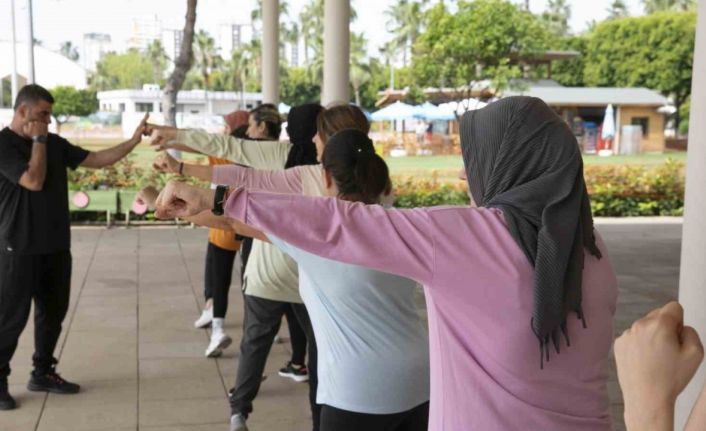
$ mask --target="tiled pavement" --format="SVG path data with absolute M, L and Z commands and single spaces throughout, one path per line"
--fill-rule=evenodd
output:
M 242 301 L 237 285 L 233 286 L 226 328 L 235 341 L 221 359 L 213 360 L 202 357 L 209 337 L 206 331 L 193 329 L 192 324 L 202 304 L 203 272 L 206 230 L 186 228 L 76 228 L 73 232 L 74 269 L 71 306 L 57 351 L 61 361 L 59 372 L 83 385 L 83 392 L 68 397 L 27 392 L 26 387 L 32 350 L 32 321 L 27 326 L 14 359 L 9 388 L 21 405 L 16 411 L 0 413 L 0 431 L 168 430 L 175 431 L 226 430 L 229 412 L 225 391 L 233 384 L 241 329 Z M 649 309 L 676 297 L 681 225 L 672 223 L 600 224 L 619 276 L 620 290 L 616 327 L 617 334 Z M 289 357 L 289 343 L 274 345 L 266 370 L 269 377 L 262 385 L 249 425 L 252 431 L 304 431 L 311 428 L 305 386 L 278 377 L 275 372 Z M 616 431 L 624 430 L 621 419 L 622 403 L 614 376 L 610 384 Z M 286 338 L 288 333 L 283 326 L 281 334 Z

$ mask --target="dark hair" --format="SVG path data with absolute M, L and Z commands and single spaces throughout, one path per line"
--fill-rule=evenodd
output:
M 318 164 L 316 147 L 312 139 L 317 134 L 316 123 L 319 114 L 324 108 L 317 103 L 309 103 L 290 108 L 287 118 L 287 131 L 292 146 L 289 152 L 287 160 L 285 164 L 285 169 L 296 166 Z
M 278 139 L 281 133 L 281 129 L 282 119 L 275 104 L 262 104 L 250 111 L 250 115 L 252 115 L 258 125 L 263 122 L 266 124 L 267 133 L 269 138 Z
M 319 115 L 317 119 L 317 133 L 325 146 L 329 138 L 336 133 L 348 129 L 354 129 L 363 132 L 367 135 L 370 130 L 370 123 L 361 109 L 354 105 L 346 104 L 339 104 L 324 109 Z
M 45 101 L 53 105 L 56 102 L 50 92 L 44 88 L 36 84 L 29 84 L 21 88 L 16 97 L 13 109 L 16 111 L 23 103 L 31 104 L 35 104 L 40 101 Z
M 244 139 L 248 139 L 247 132 L 248 126 L 249 125 L 245 124 L 236 128 L 231 131 L 230 136 L 237 138 Z
M 339 191 L 339 197 L 358 201 L 368 204 L 378 203 L 382 194 L 390 194 L 391 188 L 391 182 L 387 165 L 381 157 L 375 153 L 373 143 L 363 131 L 353 129 L 349 129 L 337 133 L 330 137 L 322 156 L 322 163 L 325 170 L 331 174 Z

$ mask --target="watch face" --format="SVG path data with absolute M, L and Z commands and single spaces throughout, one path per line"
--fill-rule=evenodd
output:
M 35 136 L 33 139 L 33 141 L 45 144 L 47 143 L 47 139 L 48 139 L 46 135 L 41 135 L 39 136 Z

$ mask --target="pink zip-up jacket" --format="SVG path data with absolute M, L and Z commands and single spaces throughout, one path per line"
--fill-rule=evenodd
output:
M 597 238 L 603 259 L 586 254 L 583 281 L 583 308 L 587 324 L 586 330 L 573 313 L 567 318 L 571 347 L 562 346 L 561 354 L 552 353 L 549 362 L 540 370 L 539 344 L 530 327 L 533 298 L 533 268 L 508 231 L 501 210 L 464 207 L 436 207 L 406 210 L 391 209 L 334 199 L 238 190 L 227 201 L 226 215 L 244 222 L 310 253 L 415 279 L 424 285 L 428 310 L 430 345 L 431 382 L 430 431 L 496 431 L 511 430 L 546 431 L 610 431 L 611 425 L 607 388 L 609 352 L 613 338 L 613 323 L 617 293 L 616 277 L 602 240 Z

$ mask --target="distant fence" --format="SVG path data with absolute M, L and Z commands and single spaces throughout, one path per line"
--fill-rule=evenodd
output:
M 688 138 L 667 138 L 665 141 L 666 148 L 671 150 L 686 151 L 688 147 Z

